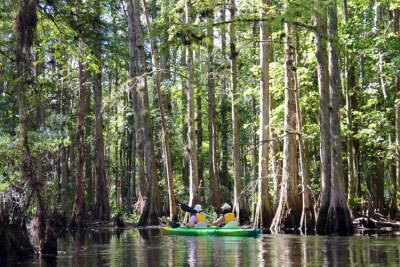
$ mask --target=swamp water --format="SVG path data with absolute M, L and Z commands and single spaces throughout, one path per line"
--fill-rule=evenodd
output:
M 292 235 L 261 235 L 257 238 L 245 237 L 216 237 L 162 236 L 160 229 L 127 229 L 120 231 L 113 229 L 93 229 L 89 228 L 81 231 L 68 231 L 58 236 L 58 255 L 54 257 L 43 257 L 35 256 L 30 260 L 18 262 L 0 262 L 0 266 L 87 266 L 91 267 L 100 266 L 247 266 L 374 266 L 400 266 L 400 239 L 392 234 L 380 235 L 363 235 L 348 237 L 335 237 Z

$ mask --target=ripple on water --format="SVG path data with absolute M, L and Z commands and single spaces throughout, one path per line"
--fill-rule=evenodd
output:
M 29 261 L 0 263 L 1 266 L 126 266 L 285 266 L 328 266 L 332 265 L 341 266 L 362 266 L 366 265 L 381 266 L 397 266 L 400 261 L 400 239 L 395 236 L 361 236 L 343 237 L 323 236 L 277 235 L 272 234 L 262 235 L 258 238 L 246 237 L 219 237 L 161 236 L 159 229 L 128 229 L 124 231 L 119 231 L 103 229 L 90 229 L 83 231 L 67 232 L 63 235 L 58 237 L 58 249 L 60 253 L 57 257 L 35 257 Z

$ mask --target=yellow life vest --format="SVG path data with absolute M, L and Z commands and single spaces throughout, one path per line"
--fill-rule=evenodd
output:
M 202 214 L 198 213 L 196 213 L 197 224 L 201 222 L 205 222 L 206 220 L 206 216 Z
M 235 220 L 235 217 L 234 213 L 228 213 L 224 215 L 224 219 L 225 225 L 229 223 L 230 222 Z

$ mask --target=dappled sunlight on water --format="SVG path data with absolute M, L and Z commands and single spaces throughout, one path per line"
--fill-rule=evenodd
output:
M 19 262 L 0 262 L 1 266 L 99 266 L 363 266 L 367 265 L 380 266 L 398 266 L 400 251 L 400 239 L 396 237 L 384 236 L 325 237 L 321 236 L 281 235 L 262 235 L 258 238 L 246 237 L 216 237 L 162 236 L 159 229 L 128 229 L 120 232 L 114 229 L 87 229 L 82 231 L 70 231 L 58 235 L 58 255 L 54 257 L 35 257 L 29 261 Z

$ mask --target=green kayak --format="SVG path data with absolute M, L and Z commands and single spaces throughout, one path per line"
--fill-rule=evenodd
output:
M 201 228 L 179 227 L 175 228 L 167 227 L 162 227 L 162 231 L 163 235 L 177 235 L 200 236 L 230 236 L 253 237 L 258 237 L 259 233 L 260 233 L 260 229 L 247 229 L 235 228 L 213 227 Z

